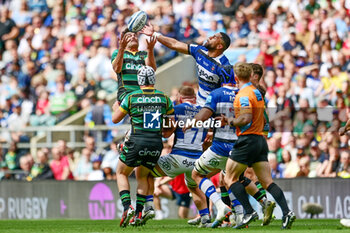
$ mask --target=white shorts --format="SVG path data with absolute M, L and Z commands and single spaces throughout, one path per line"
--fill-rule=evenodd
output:
M 216 169 L 225 170 L 226 164 L 228 157 L 226 157 L 219 155 L 215 153 L 209 148 L 200 156 L 200 158 L 196 160 L 195 165 L 195 170 L 202 175 L 207 175 Z
M 160 156 L 160 157 L 157 163 L 164 173 L 168 176 L 172 178 L 173 178 L 179 175 L 184 174 L 185 176 L 185 180 L 186 184 L 189 188 L 193 188 L 197 187 L 197 186 L 196 182 L 192 179 L 192 172 L 194 168 L 196 159 L 174 154 L 167 154 L 169 155 Z

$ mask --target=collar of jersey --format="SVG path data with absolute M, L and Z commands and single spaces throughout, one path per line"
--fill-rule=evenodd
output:
M 245 84 L 244 84 L 240 90 L 245 89 L 243 88 L 253 85 L 251 84 L 253 83 L 249 82 Z
M 133 54 L 134 55 L 138 52 L 140 51 L 133 52 L 129 50 L 125 50 L 125 51 Z

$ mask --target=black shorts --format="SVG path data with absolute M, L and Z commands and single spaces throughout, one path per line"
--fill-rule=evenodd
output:
M 263 135 L 257 135 L 252 134 L 248 135 L 243 135 L 239 136 L 233 148 L 229 157 L 233 160 L 240 163 L 247 165 L 251 167 L 253 163 L 264 161 L 268 161 L 267 157 L 268 153 L 268 146 L 266 140 Z
M 171 188 L 171 191 L 173 195 L 173 200 L 176 199 L 176 203 L 178 206 L 182 206 L 188 208 L 190 207 L 191 201 L 190 193 L 180 194 L 176 192 Z
M 130 135 L 129 141 L 126 141 L 123 147 L 123 150 L 120 156 L 120 160 L 128 166 L 131 167 L 137 167 L 142 165 L 150 169 L 154 168 L 161 154 L 163 147 L 162 139 L 161 136 L 155 135 L 142 134 L 140 135 Z

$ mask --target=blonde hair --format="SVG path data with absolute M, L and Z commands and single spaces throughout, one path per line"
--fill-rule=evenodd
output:
M 234 72 L 236 76 L 237 76 L 239 80 L 245 81 L 249 81 L 253 71 L 252 70 L 251 65 L 247 63 L 238 63 L 234 65 Z

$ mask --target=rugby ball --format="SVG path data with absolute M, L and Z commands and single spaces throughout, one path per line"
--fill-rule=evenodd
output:
M 148 16 L 147 15 L 144 11 L 139 11 L 135 13 L 131 16 L 131 17 L 128 23 L 128 27 L 129 31 L 133 32 L 137 32 L 141 30 L 145 25 L 147 21 Z

